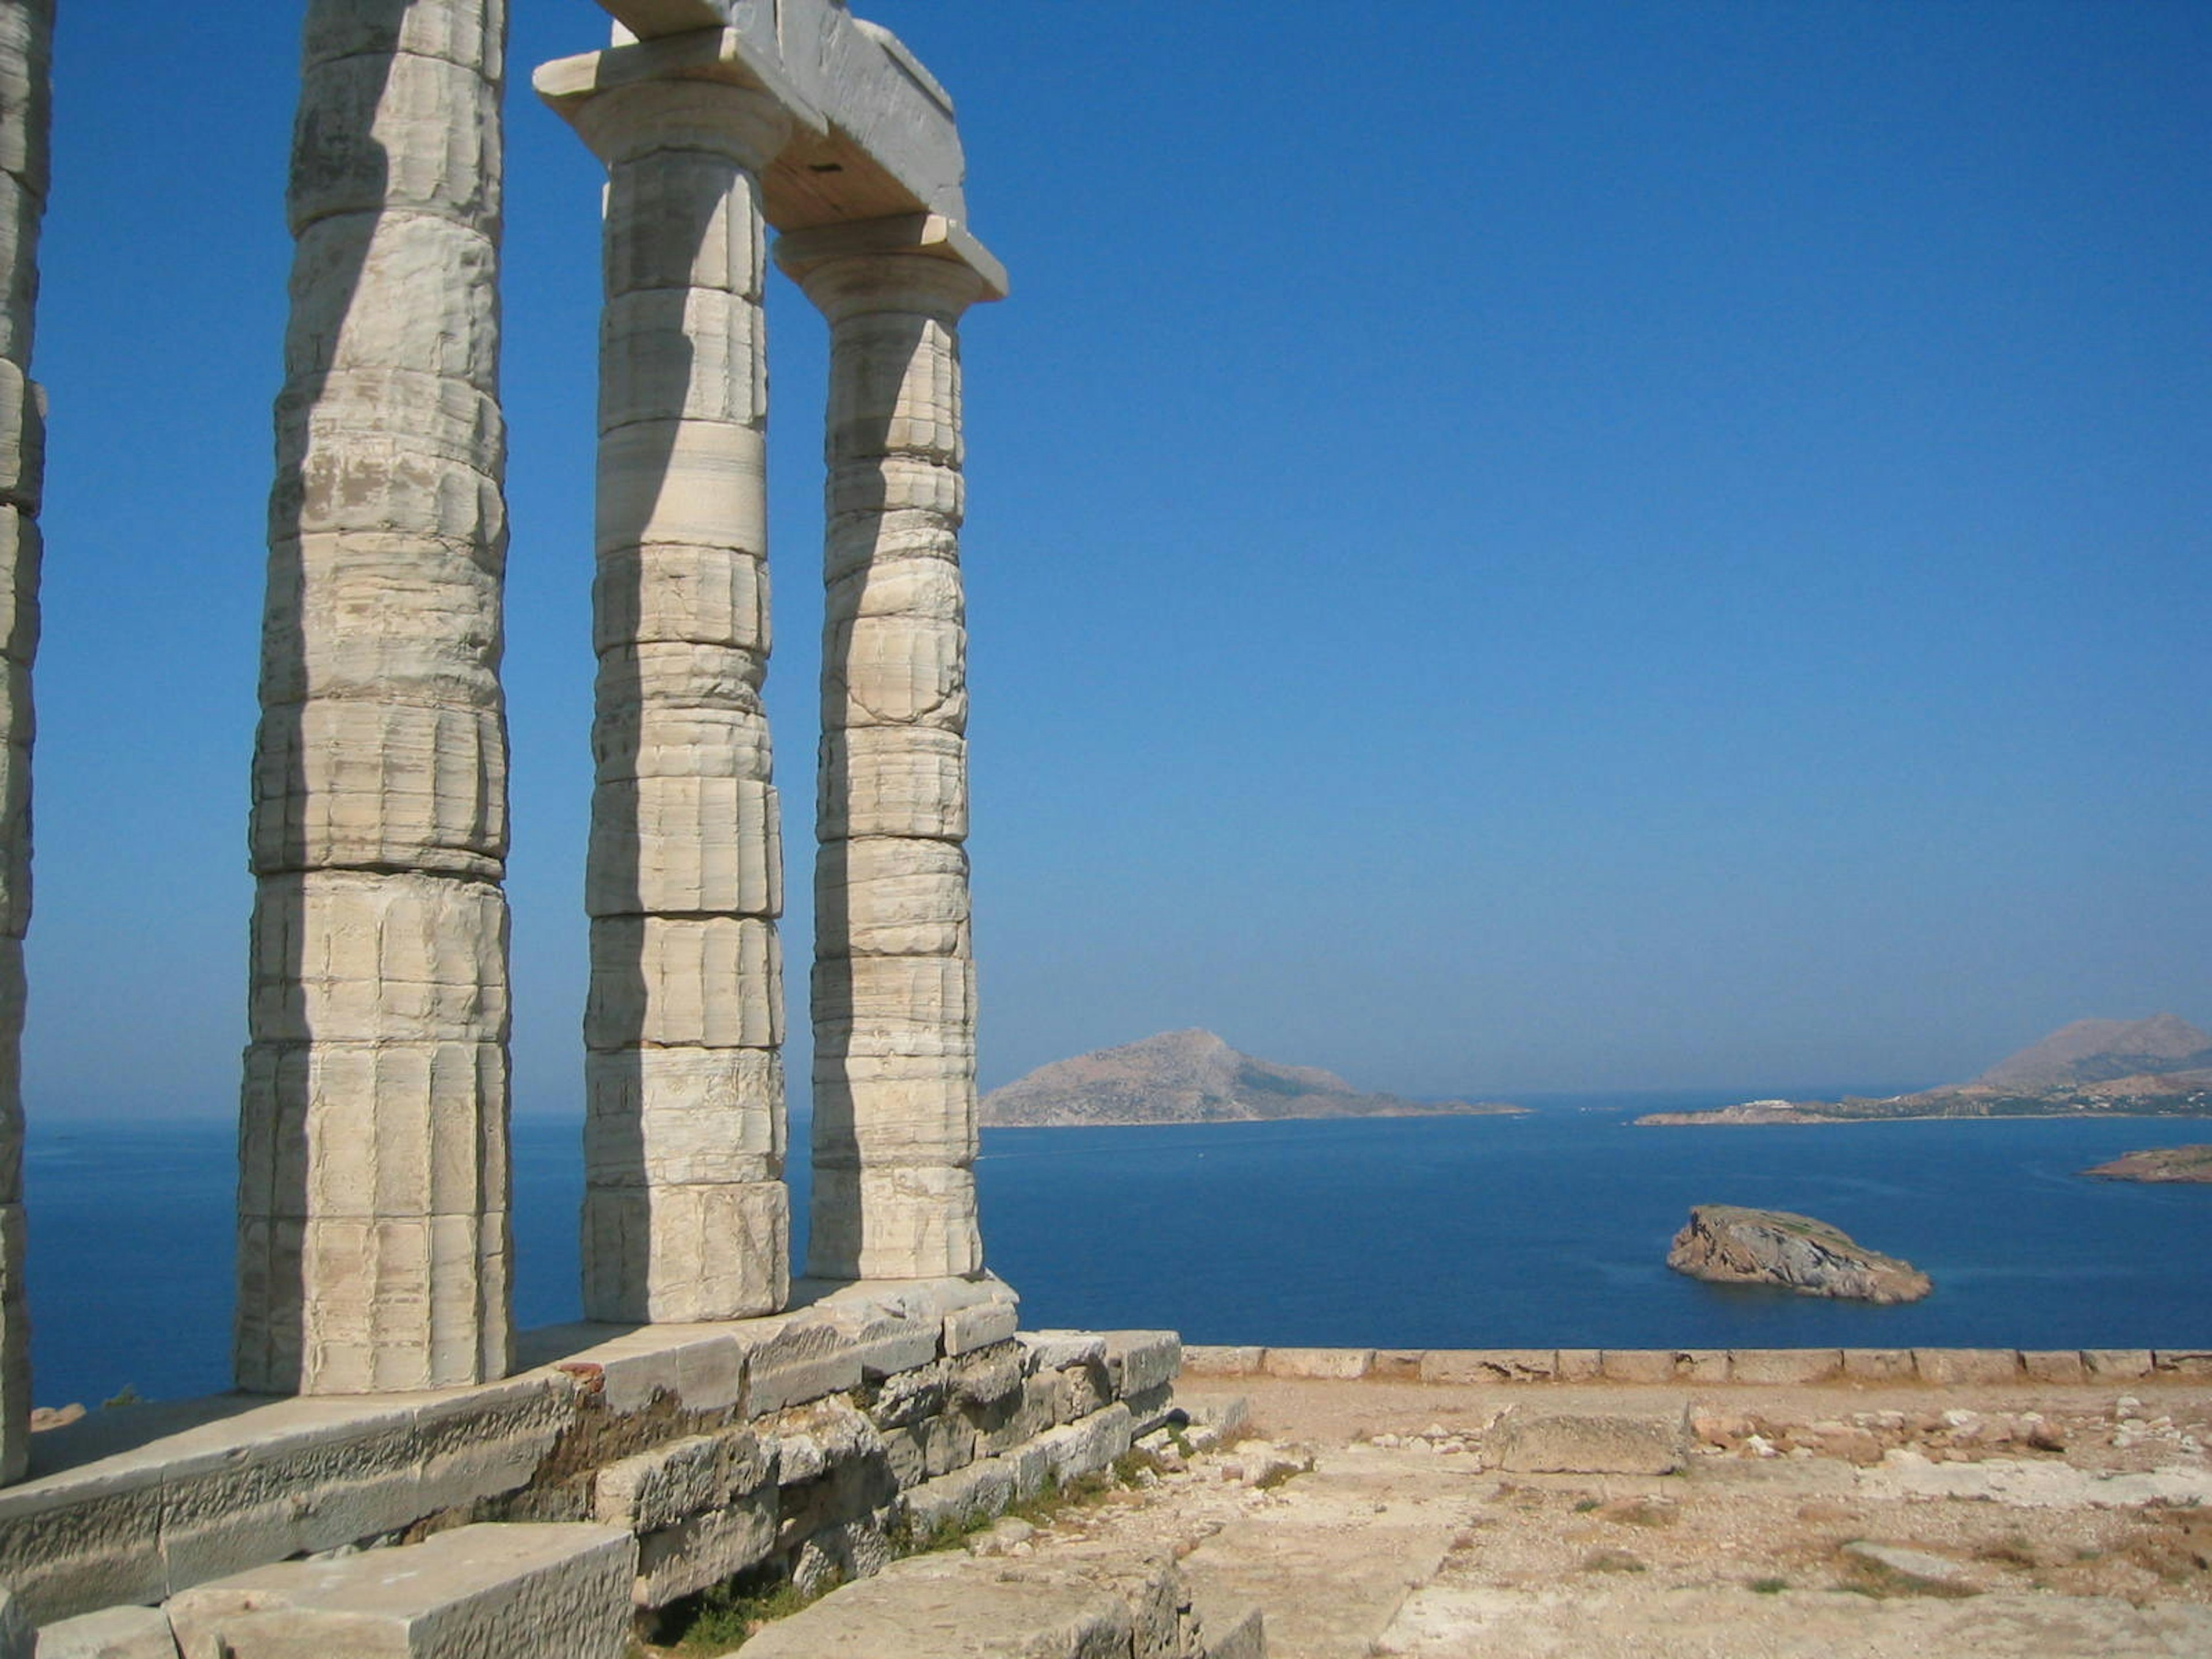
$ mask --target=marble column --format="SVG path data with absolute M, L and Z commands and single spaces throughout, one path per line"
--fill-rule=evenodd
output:
M 503 0 L 309 0 L 289 205 L 295 251 L 277 439 L 250 844 L 257 884 L 241 1123 L 236 1377 L 250 1391 L 331 1394 L 440 1388 L 496 1378 L 511 1364 L 508 1289 L 507 754 L 500 665 L 505 529 L 498 369 Z
M 769 651 L 764 467 L 767 386 L 762 305 L 764 232 L 758 174 L 789 137 L 791 120 L 772 94 L 723 81 L 665 78 L 617 86 L 563 108 L 607 168 L 593 629 L 599 659 L 593 738 L 596 780 L 586 879 L 592 975 L 586 1013 L 586 1185 L 583 1221 L 584 1299 L 588 1317 L 617 1322 L 696 1322 L 757 1316 L 784 1306 L 790 1285 L 780 957 L 782 849 L 762 693 Z
M 42 547 L 37 524 L 43 472 L 44 396 L 27 375 L 32 354 L 39 234 L 47 190 L 52 0 L 0 0 L 0 674 L 5 677 L 0 693 L 0 1482 L 21 1479 L 27 1461 L 30 1398 L 29 1322 L 24 1287 L 25 1229 L 21 1175 L 23 1127 L 20 1081 L 20 1045 L 26 994 L 22 948 L 31 908 L 31 668 L 39 631 L 38 588 Z
M 954 226 L 929 215 L 791 233 L 778 242 L 777 258 L 828 318 L 831 331 L 821 747 L 817 798 L 811 1275 L 839 1279 L 969 1276 L 983 1267 L 972 1167 L 976 1150 L 975 976 L 969 933 L 964 608 L 957 543 L 963 513 L 959 319 L 969 305 L 1003 292 L 995 264 Z

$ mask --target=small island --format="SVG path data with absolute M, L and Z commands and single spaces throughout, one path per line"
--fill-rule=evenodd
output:
M 1908 1262 L 1866 1249 L 1834 1226 L 1794 1212 L 1721 1205 L 1694 1206 L 1689 1221 L 1674 1238 L 1666 1262 L 1670 1268 L 1711 1283 L 1774 1285 L 1802 1295 L 1856 1300 L 1884 1304 L 1917 1301 L 1931 1293 L 1932 1280 Z
M 2086 1176 L 2099 1179 L 2154 1183 L 2212 1183 L 2212 1145 L 2203 1144 L 2133 1152 L 2111 1162 L 2080 1172 Z

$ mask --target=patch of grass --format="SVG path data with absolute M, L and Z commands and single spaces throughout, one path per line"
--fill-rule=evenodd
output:
M 1593 1552 L 1585 1557 L 1582 1565 L 1584 1571 L 1600 1572 L 1642 1573 L 1649 1570 L 1645 1563 L 1630 1552 L 1616 1549 L 1602 1549 Z
M 655 1631 L 660 1650 L 681 1659 L 707 1659 L 734 1650 L 768 1624 L 796 1613 L 842 1582 L 833 1575 L 810 1594 L 801 1592 L 775 1567 L 757 1570 L 671 1607 L 661 1614 Z
M 1790 1586 L 1788 1579 L 1778 1577 L 1765 1577 L 1750 1581 L 1748 1587 L 1753 1593 L 1765 1595 L 1778 1595 L 1789 1589 Z

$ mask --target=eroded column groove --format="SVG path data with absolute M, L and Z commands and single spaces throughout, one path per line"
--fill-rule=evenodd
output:
M 608 168 L 597 514 L 595 787 L 586 882 L 592 971 L 586 1016 L 586 1186 L 583 1223 L 585 1310 L 595 1320 L 663 1322 L 738 1318 L 781 1309 L 789 1284 L 781 955 L 781 850 L 769 732 L 760 696 L 770 650 L 764 484 L 766 379 L 762 305 L 764 255 L 758 172 L 788 137 L 789 118 L 771 95 L 726 82 L 665 79 L 609 89 L 564 111 Z
M 505 1375 L 511 1359 L 508 1292 L 507 740 L 499 665 L 506 532 L 498 365 L 503 0 L 310 0 L 289 204 L 295 250 L 277 439 L 250 845 L 258 890 L 252 927 L 249 1033 L 241 1109 L 237 1379 L 265 1392 L 347 1393 L 462 1385 Z
M 37 246 L 47 191 L 52 0 L 0 0 L 0 1482 L 20 1479 L 27 1462 L 31 1383 L 21 1176 L 23 1122 L 19 1055 L 26 997 L 23 947 L 31 908 L 31 755 L 33 722 L 31 673 L 39 631 L 38 590 L 42 549 L 37 521 L 43 479 L 45 399 L 29 376 L 38 280 Z
M 973 1275 L 983 1267 L 972 1167 L 976 1151 L 975 977 L 969 927 L 964 604 L 958 558 L 963 495 L 958 319 L 971 302 L 995 295 L 987 279 L 939 246 L 872 252 L 902 229 L 863 224 L 786 236 L 777 256 L 830 319 L 831 336 L 821 749 L 817 793 L 811 1224 L 807 1270 L 820 1278 L 890 1279 Z

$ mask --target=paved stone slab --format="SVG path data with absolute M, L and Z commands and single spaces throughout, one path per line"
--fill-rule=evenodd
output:
M 37 1632 L 36 1659 L 179 1659 L 177 1644 L 167 1616 L 159 1608 L 131 1606 L 108 1608 L 49 1624 Z
M 199 1587 L 172 1599 L 167 1608 L 185 1659 L 620 1659 L 629 1641 L 630 1589 L 636 1554 L 634 1539 L 619 1528 L 580 1525 L 466 1526 L 416 1545 L 277 1565 Z
M 1531 1405 L 1513 1405 L 1493 1425 L 1482 1441 L 1486 1466 L 1513 1473 L 1576 1473 L 1660 1475 L 1685 1468 L 1691 1448 L 1688 1403 L 1679 1400 L 1646 1410 L 1583 1413 L 1551 1410 Z

